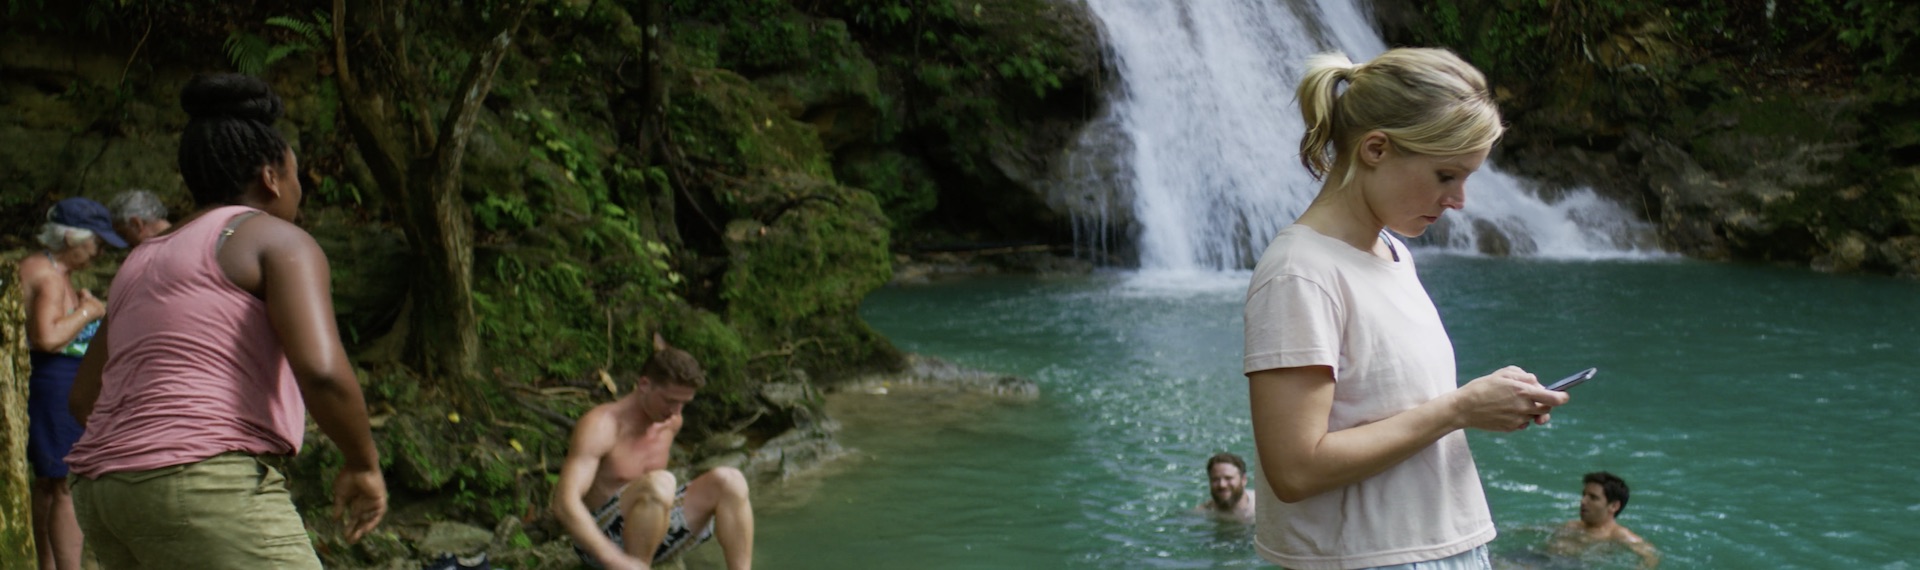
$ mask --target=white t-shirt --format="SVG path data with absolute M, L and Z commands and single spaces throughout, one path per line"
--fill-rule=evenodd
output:
M 1419 280 L 1409 250 L 1397 239 L 1390 241 L 1401 261 L 1390 261 L 1298 224 L 1280 231 L 1257 264 L 1245 305 L 1246 340 L 1245 372 L 1323 364 L 1332 368 L 1336 384 L 1328 428 L 1332 432 L 1382 420 L 1457 388 L 1453 350 L 1438 313 Z M 1496 532 L 1464 432 L 1454 432 L 1393 467 L 1360 482 L 1288 505 L 1271 493 L 1256 494 L 1256 548 L 1264 558 L 1295 570 L 1364 568 L 1441 559 L 1492 541 Z

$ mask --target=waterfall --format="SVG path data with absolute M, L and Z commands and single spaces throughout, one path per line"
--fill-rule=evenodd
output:
M 1309 55 L 1338 49 L 1356 61 L 1367 61 L 1387 49 L 1354 0 L 1093 0 L 1088 3 L 1101 23 L 1120 80 L 1107 113 L 1085 129 L 1070 151 L 1052 200 L 1073 213 L 1080 245 L 1104 250 L 1120 233 L 1132 238 L 1143 270 L 1182 273 L 1250 268 L 1276 232 L 1302 214 L 1320 188 L 1299 163 L 1298 144 L 1304 129 L 1293 94 Z M 1582 258 L 1640 256 L 1651 231 L 1629 211 L 1582 188 L 1561 193 L 1550 203 L 1489 164 L 1467 181 L 1467 210 L 1448 213 L 1420 244 L 1467 252 Z

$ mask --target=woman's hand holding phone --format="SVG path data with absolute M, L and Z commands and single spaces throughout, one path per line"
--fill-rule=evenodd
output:
M 1569 401 L 1565 393 L 1545 390 L 1534 375 L 1514 366 L 1509 366 L 1468 383 L 1458 391 L 1458 409 L 1463 426 L 1498 432 L 1509 432 L 1523 429 L 1530 424 L 1546 424 L 1552 409 Z

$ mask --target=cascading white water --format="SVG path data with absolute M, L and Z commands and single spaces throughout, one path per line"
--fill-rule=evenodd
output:
M 1297 146 L 1304 130 L 1293 92 L 1311 54 L 1337 50 L 1364 62 L 1386 49 L 1354 0 L 1089 0 L 1089 4 L 1101 23 L 1122 83 L 1107 114 L 1084 131 L 1069 159 L 1062 199 L 1077 213 L 1077 233 L 1086 240 L 1106 240 L 1115 215 L 1129 215 L 1135 226 L 1142 270 L 1178 272 L 1248 269 L 1274 234 L 1304 211 L 1320 188 L 1299 163 Z M 1650 232 L 1627 211 L 1584 190 L 1575 190 L 1550 203 L 1523 189 L 1518 181 L 1489 167 L 1468 180 L 1468 209 L 1447 214 L 1433 241 L 1450 249 L 1558 257 L 1613 257 L 1642 255 L 1635 243 Z

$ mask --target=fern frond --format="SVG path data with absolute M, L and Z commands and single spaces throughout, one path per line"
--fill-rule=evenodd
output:
M 224 46 L 228 56 L 237 71 L 245 74 L 256 75 L 263 71 L 268 63 L 267 58 L 271 49 L 266 39 L 256 35 L 236 30 L 228 36 Z
M 268 18 L 264 23 L 290 30 L 311 43 L 320 43 L 332 36 L 332 23 L 329 15 L 323 11 L 315 10 L 314 15 L 314 20 L 310 22 L 289 16 L 277 16 Z
M 268 25 L 281 27 L 292 31 L 302 36 L 311 38 L 315 32 L 315 26 L 312 24 L 299 19 L 285 16 L 276 16 L 265 19 L 265 23 Z
M 267 52 L 263 60 L 264 66 L 269 66 L 289 56 L 303 52 L 311 48 L 310 44 L 302 43 L 291 43 L 272 46 Z
M 333 25 L 330 13 L 323 10 L 314 10 L 314 22 L 318 32 L 322 35 L 320 39 L 331 39 L 333 32 Z

